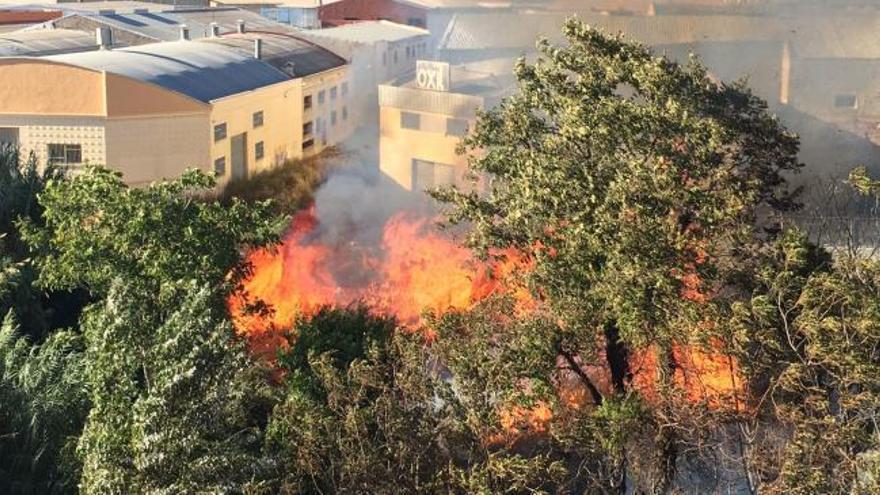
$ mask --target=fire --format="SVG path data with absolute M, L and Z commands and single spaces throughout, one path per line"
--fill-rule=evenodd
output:
M 452 309 L 465 309 L 499 290 L 499 279 L 510 274 L 517 259 L 491 266 L 477 263 L 470 252 L 433 227 L 433 219 L 402 213 L 391 217 L 383 227 L 380 246 L 361 245 L 351 240 L 327 244 L 321 237 L 321 223 L 312 207 L 299 213 L 293 219 L 289 232 L 278 249 L 253 251 L 248 257 L 254 269 L 253 275 L 244 284 L 245 293 L 230 297 L 229 304 L 238 331 L 248 337 L 257 349 L 270 350 L 272 346 L 282 345 L 282 337 L 299 315 L 310 315 L 323 305 L 345 306 L 360 301 L 382 313 L 394 315 L 405 325 L 417 325 L 424 310 L 442 312 Z M 270 315 L 256 314 L 245 309 L 246 304 L 261 300 L 274 310 Z

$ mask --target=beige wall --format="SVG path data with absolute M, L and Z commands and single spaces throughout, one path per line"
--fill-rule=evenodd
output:
M 232 138 L 246 133 L 248 175 L 259 172 L 281 164 L 288 159 L 297 159 L 320 152 L 323 148 L 337 144 L 350 135 L 350 127 L 342 117 L 342 109 L 345 104 L 341 92 L 341 82 L 346 79 L 347 72 L 345 67 L 282 83 L 214 101 L 210 120 L 209 135 L 211 162 L 223 156 L 226 160 L 226 174 L 218 179 L 222 182 L 232 177 Z M 303 151 L 303 123 L 315 120 L 320 115 L 327 121 L 326 146 L 322 142 L 317 132 L 313 132 L 314 145 Z M 214 126 L 226 123 L 226 138 L 214 142 L 213 133 Z M 255 128 L 253 124 L 253 115 L 259 111 L 263 112 L 263 125 Z M 257 160 L 255 152 L 258 142 L 263 142 L 264 158 Z M 312 109 L 304 111 L 304 99 L 305 95 L 312 95 Z M 325 90 L 325 101 L 323 105 L 318 104 L 318 93 Z M 330 124 L 332 111 L 337 111 L 337 123 L 335 127 Z M 330 98 L 331 87 L 337 87 L 337 97 L 335 101 Z M 349 98 L 354 88 L 350 88 Z
M 122 172 L 127 184 L 138 185 L 162 179 L 173 179 L 189 168 L 199 168 L 210 173 L 210 143 L 205 137 L 209 132 L 209 114 L 198 114 L 162 116 L 141 116 L 133 118 L 112 118 L 107 120 L 105 125 L 106 145 L 106 164 Z
M 401 109 L 386 106 L 380 108 L 380 168 L 382 172 L 409 191 L 413 188 L 412 168 L 414 160 L 421 160 L 454 166 L 456 184 L 461 184 L 467 165 L 466 157 L 457 155 L 456 149 L 461 137 L 446 134 L 446 120 L 451 117 L 440 114 L 417 112 L 420 116 L 421 124 L 419 130 L 401 128 Z
M 303 96 L 312 95 L 312 108 L 303 114 L 303 122 L 312 122 L 314 131 L 314 146 L 302 154 L 308 156 L 318 153 L 327 147 L 340 144 L 350 136 L 354 127 L 354 120 L 352 104 L 352 99 L 359 89 L 355 87 L 348 76 L 347 67 L 342 67 L 303 78 Z M 342 82 L 347 82 L 350 90 L 346 96 L 342 95 Z M 331 91 L 333 87 L 337 88 L 337 95 L 336 99 L 331 98 Z M 319 103 L 319 93 L 324 90 L 324 103 Z M 336 125 L 332 123 L 332 113 L 336 112 Z M 348 114 L 348 118 L 343 118 L 343 107 Z M 323 129 L 318 129 L 318 119 L 321 120 Z
M 218 178 L 222 181 L 231 177 L 231 143 L 234 136 L 246 133 L 247 141 L 247 167 L 250 174 L 270 168 L 290 157 L 298 156 L 299 139 L 301 131 L 301 80 L 292 80 L 257 90 L 214 101 L 206 139 L 210 146 L 211 161 L 221 157 L 226 157 L 226 175 Z M 214 141 L 213 126 L 226 123 L 227 135 L 225 139 Z M 264 157 L 258 161 L 255 156 L 255 146 L 259 141 L 264 143 Z M 253 124 L 253 115 L 259 111 L 263 112 L 263 125 L 255 128 Z
M 73 116 L 94 115 L 105 115 L 104 96 L 104 75 L 99 72 L 52 62 L 27 59 L 6 59 L 0 61 L 0 110 L 2 114 L 67 115 Z

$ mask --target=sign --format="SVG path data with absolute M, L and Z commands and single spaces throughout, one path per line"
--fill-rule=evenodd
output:
M 443 62 L 418 60 L 416 68 L 416 82 L 418 87 L 422 89 L 447 92 L 450 88 L 450 64 Z

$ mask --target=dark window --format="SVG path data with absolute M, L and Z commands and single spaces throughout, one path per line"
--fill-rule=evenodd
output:
M 458 136 L 460 137 L 466 135 L 468 131 L 468 124 L 467 120 L 459 119 L 450 119 L 452 118 L 446 120 L 446 135 Z
M 308 96 L 304 96 L 303 102 L 303 106 L 304 110 L 308 110 L 312 108 L 312 96 L 310 95 L 306 95 Z
M 313 139 L 309 139 L 305 141 L 304 141 L 302 145 L 302 149 L 305 150 L 310 148 L 314 145 L 314 141 Z
M 842 94 L 835 96 L 834 105 L 838 108 L 857 108 L 858 101 L 856 95 L 852 94 Z
M 227 136 L 227 128 L 226 123 L 221 123 L 223 124 L 218 124 L 214 126 L 214 142 L 219 141 L 225 139 Z
M 387 53 L 385 52 L 383 52 L 382 57 L 382 62 L 383 66 L 386 66 L 387 64 Z
M 341 85 L 341 93 L 343 97 L 347 96 L 349 91 L 349 87 L 348 82 L 343 82 Z
M 261 160 L 264 156 L 264 143 L 265 142 L 261 141 L 255 144 L 255 159 L 257 160 Z
M 393 63 L 396 64 L 398 63 L 398 52 L 396 49 L 393 54 Z
M 310 136 L 313 132 L 313 124 L 311 121 L 304 124 L 303 125 L 303 136 Z
M 416 113 L 406 112 L 401 112 L 401 127 L 405 129 L 420 130 L 420 115 Z
M 224 176 L 226 173 L 226 161 L 225 157 L 221 157 L 214 160 L 214 169 L 215 175 L 220 176 Z
M 263 111 L 258 111 L 253 114 L 253 127 L 255 128 L 263 126 L 264 122 L 264 116 Z
M 336 111 L 332 111 L 331 114 L 331 126 L 335 126 L 337 122 L 337 113 Z
M 330 98 L 331 100 L 335 100 L 337 97 L 337 87 L 335 86 L 330 89 Z
M 407 46 L 405 49 L 405 54 L 407 59 L 411 58 L 411 50 L 410 46 Z
M 348 118 L 348 111 L 346 106 L 343 106 L 342 111 L 342 118 L 343 120 L 347 120 Z
M 51 164 L 78 164 L 82 163 L 82 148 L 80 144 L 48 144 L 48 162 Z
M 324 104 L 325 100 L 325 92 L 326 91 L 322 90 L 318 93 L 318 104 L 320 105 Z

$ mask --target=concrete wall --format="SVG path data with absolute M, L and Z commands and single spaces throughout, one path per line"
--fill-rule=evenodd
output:
M 380 110 L 380 168 L 383 173 L 407 190 L 413 190 L 413 160 L 420 160 L 453 166 L 455 170 L 455 182 L 460 185 L 467 168 L 467 158 L 456 154 L 456 150 L 461 138 L 456 136 L 446 134 L 446 122 L 449 116 L 441 114 L 417 112 L 421 121 L 419 130 L 404 129 L 401 125 L 402 109 L 384 106 Z
M 209 132 L 209 116 L 207 112 L 201 114 L 158 116 L 144 116 L 108 119 L 105 124 L 106 156 L 105 164 L 122 172 L 126 182 L 133 185 L 145 184 L 157 180 L 175 178 L 188 168 L 198 168 L 207 172 L 211 171 L 210 150 L 210 143 L 205 137 Z

